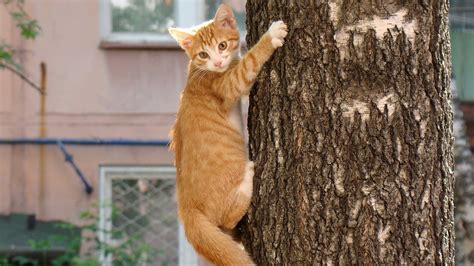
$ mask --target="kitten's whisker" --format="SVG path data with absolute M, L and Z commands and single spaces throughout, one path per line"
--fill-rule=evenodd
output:
M 204 69 L 198 68 L 190 75 L 190 79 L 192 79 L 195 83 L 199 84 L 209 72 L 208 70 Z
M 204 70 L 199 68 L 195 70 L 191 73 L 190 78 L 190 79 L 194 79 L 196 75 L 197 76 L 198 76 L 204 71 L 206 70 Z
M 205 77 L 206 73 L 204 70 L 203 73 L 202 71 L 198 77 L 197 76 L 197 81 L 196 81 L 199 85 L 200 83 L 203 79 Z

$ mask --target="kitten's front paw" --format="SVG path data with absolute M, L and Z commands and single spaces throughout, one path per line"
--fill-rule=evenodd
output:
M 282 21 L 277 21 L 272 23 L 268 31 L 268 32 L 272 38 L 271 42 L 273 47 L 277 48 L 282 46 L 284 42 L 284 38 L 285 38 L 288 32 L 288 29 L 286 24 Z

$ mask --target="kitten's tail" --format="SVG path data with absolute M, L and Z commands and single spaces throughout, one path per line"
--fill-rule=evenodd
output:
M 225 233 L 218 227 L 210 222 L 208 218 L 198 210 L 195 210 L 180 214 L 184 224 L 186 236 L 197 252 L 212 263 L 218 266 L 242 266 L 255 265 L 250 257 L 247 253 L 238 243 L 233 240 L 231 236 Z

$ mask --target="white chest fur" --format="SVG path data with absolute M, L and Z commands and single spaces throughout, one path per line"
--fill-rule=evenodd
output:
M 235 128 L 239 130 L 239 132 L 243 133 L 243 124 L 241 108 L 241 101 L 239 100 L 236 105 L 231 111 L 227 119 L 231 125 Z

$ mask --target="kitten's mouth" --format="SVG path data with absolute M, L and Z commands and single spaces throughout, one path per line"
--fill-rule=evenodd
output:
M 228 66 L 218 66 L 220 67 L 215 67 L 214 66 L 213 71 L 218 72 L 222 72 L 226 71 Z

